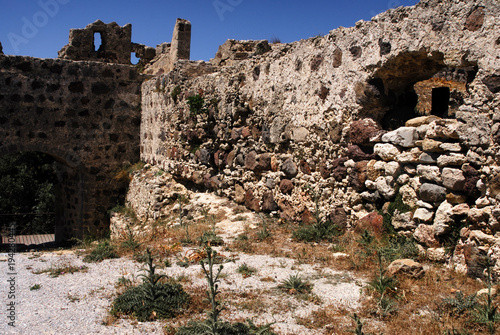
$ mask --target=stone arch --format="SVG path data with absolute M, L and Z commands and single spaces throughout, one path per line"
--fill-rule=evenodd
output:
M 462 102 L 463 98 L 466 94 L 466 85 L 474 79 L 477 69 L 475 65 L 461 60 L 463 65 L 453 68 L 446 65 L 443 54 L 439 52 L 429 52 L 425 50 L 410 52 L 403 52 L 389 59 L 380 67 L 375 70 L 366 83 L 360 84 L 357 88 L 358 102 L 361 106 L 360 117 L 364 118 L 369 117 L 380 123 L 384 129 L 391 130 L 403 126 L 407 120 L 420 115 L 438 114 L 443 117 L 450 117 Z M 446 90 L 450 91 L 448 95 L 444 94 Z M 447 97 L 449 102 L 443 101 Z M 441 107 L 436 107 L 438 103 Z
M 58 182 L 55 186 L 55 193 L 56 201 L 54 222 L 55 228 L 55 241 L 57 245 L 66 242 L 72 237 L 79 237 L 84 235 L 82 221 L 84 212 L 83 211 L 84 191 L 82 182 L 84 179 L 84 170 L 78 157 L 74 157 L 71 153 L 62 152 L 57 148 L 49 148 L 43 145 L 26 143 L 28 144 L 18 143 L 20 144 L 0 147 L 0 155 L 25 152 L 40 152 L 51 156 L 57 163 L 57 176 Z

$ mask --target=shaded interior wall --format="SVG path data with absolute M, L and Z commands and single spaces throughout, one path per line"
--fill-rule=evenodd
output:
M 0 154 L 24 151 L 39 151 L 49 154 L 61 163 L 58 217 L 57 229 L 57 240 L 66 240 L 71 237 L 81 237 L 86 233 L 103 235 L 109 228 L 108 210 L 115 205 L 126 184 L 113 178 L 124 163 L 137 161 L 139 156 L 140 98 L 140 85 L 142 78 L 132 66 L 115 65 L 93 62 L 76 62 L 57 59 L 40 59 L 25 57 L 0 55 Z

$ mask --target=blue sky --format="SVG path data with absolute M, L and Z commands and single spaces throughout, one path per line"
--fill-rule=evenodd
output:
M 191 60 L 208 60 L 214 57 L 218 47 L 228 39 L 270 39 L 277 38 L 286 43 L 315 36 L 319 34 L 323 35 L 340 26 L 349 27 L 360 19 L 368 20 L 373 16 L 390 8 L 415 5 L 419 0 L 289 0 L 285 1 L 265 0 L 185 0 L 169 1 L 137 0 L 133 1 L 123 0 L 0 0 L 0 40 L 5 54 L 33 56 L 43 58 L 56 58 L 58 50 L 68 43 L 69 32 L 70 28 L 82 28 L 98 19 L 108 23 L 114 21 L 121 25 L 132 23 L 132 41 L 154 47 L 163 42 L 170 42 L 173 28 L 177 17 L 191 20 L 192 28 Z

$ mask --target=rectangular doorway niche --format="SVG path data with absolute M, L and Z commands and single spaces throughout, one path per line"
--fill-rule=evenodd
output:
M 432 88 L 432 105 L 431 114 L 440 117 L 444 118 L 448 116 L 449 103 L 450 99 L 450 87 L 438 87 L 436 88 Z

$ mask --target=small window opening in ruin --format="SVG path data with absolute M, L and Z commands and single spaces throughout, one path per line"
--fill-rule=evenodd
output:
M 131 64 L 136 65 L 139 63 L 140 59 L 141 58 L 137 57 L 136 53 L 132 53 L 131 56 Z
M 431 114 L 436 116 L 443 117 L 447 117 L 448 113 L 450 97 L 450 87 L 439 87 L 432 89 L 432 105 Z
M 94 39 L 93 43 L 94 47 L 94 51 L 100 51 L 102 46 L 102 33 L 98 32 L 95 32 L 94 35 Z

